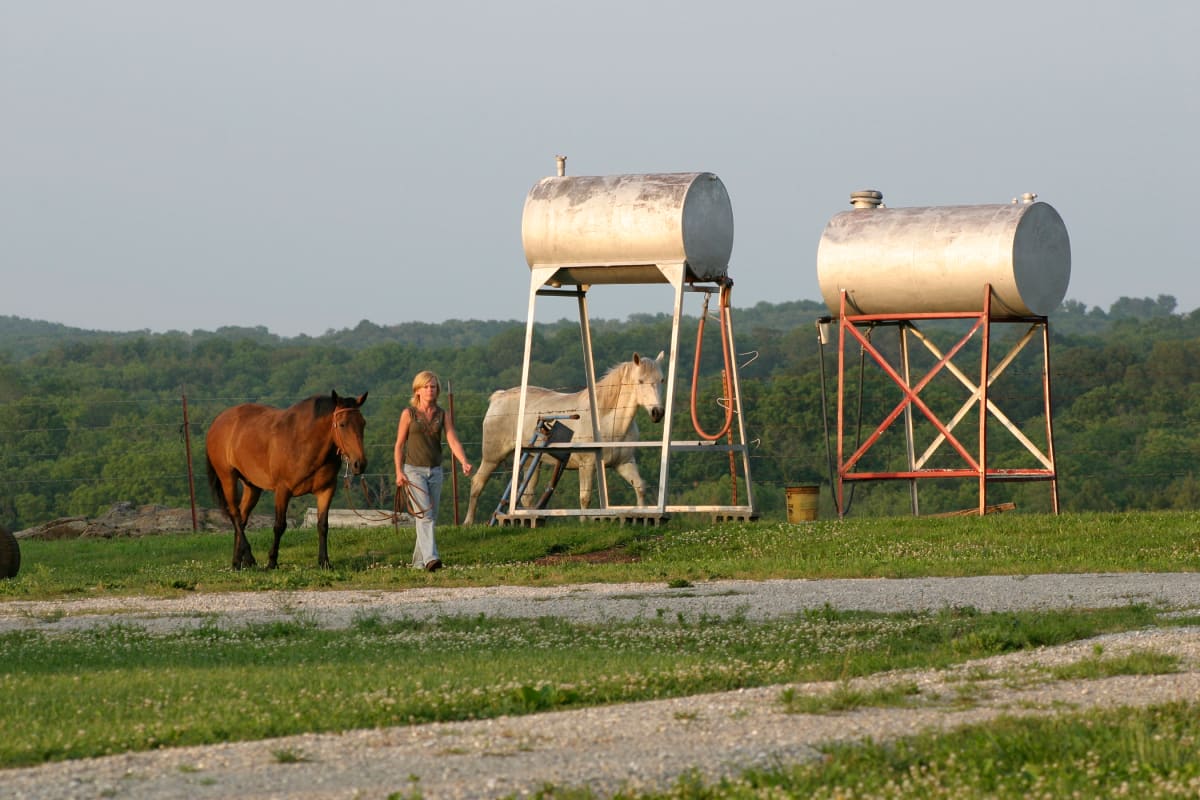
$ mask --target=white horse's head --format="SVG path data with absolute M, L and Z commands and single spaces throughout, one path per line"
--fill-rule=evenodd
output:
M 662 399 L 662 386 L 663 376 L 661 366 L 665 353 L 661 351 L 655 359 L 644 358 L 635 352 L 632 359 L 633 371 L 637 379 L 631 382 L 634 387 L 637 404 L 644 408 L 655 423 L 661 422 L 664 416 L 664 411 Z

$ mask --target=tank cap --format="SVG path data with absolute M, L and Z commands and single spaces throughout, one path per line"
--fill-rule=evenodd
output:
M 875 208 L 881 206 L 883 196 L 881 192 L 876 190 L 859 190 L 851 192 L 850 201 L 851 205 L 856 208 Z

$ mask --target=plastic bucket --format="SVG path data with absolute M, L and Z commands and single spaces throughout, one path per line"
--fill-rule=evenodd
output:
M 787 522 L 794 523 L 817 520 L 818 499 L 820 487 L 815 485 L 786 487 Z

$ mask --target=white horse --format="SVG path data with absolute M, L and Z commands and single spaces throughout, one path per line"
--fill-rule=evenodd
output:
M 656 359 L 651 360 L 634 353 L 632 360 L 618 364 L 596 383 L 596 399 L 600 410 L 597 427 L 603 442 L 632 441 L 640 438 L 634 418 L 638 407 L 644 407 L 654 422 L 660 422 L 664 414 L 661 393 L 663 377 L 661 366 L 665 353 L 660 352 Z M 492 472 L 514 453 L 514 421 L 520 402 L 520 387 L 493 392 L 483 422 L 481 459 L 472 479 L 469 503 L 463 525 L 473 524 L 479 496 Z M 558 420 L 574 431 L 572 442 L 593 442 L 588 391 L 561 393 L 540 387 L 528 386 L 525 413 L 520 435 L 523 446 L 531 440 L 539 415 L 579 415 L 578 419 Z M 636 466 L 636 448 L 606 448 L 602 451 L 604 465 L 614 468 L 634 489 L 639 507 L 645 504 L 645 484 Z M 590 505 L 594 454 L 580 451 L 571 453 L 567 467 L 579 471 L 580 507 L 586 508 Z

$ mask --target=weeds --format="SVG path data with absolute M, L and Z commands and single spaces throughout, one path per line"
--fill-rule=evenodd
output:
M 857 688 L 847 683 L 840 683 L 832 691 L 822 694 L 801 694 L 790 688 L 783 690 L 780 699 L 785 711 L 789 713 L 817 714 L 850 711 L 866 707 L 910 706 L 922 693 L 915 682 L 904 681 L 870 689 Z

